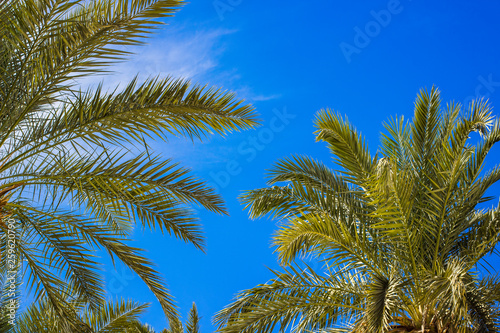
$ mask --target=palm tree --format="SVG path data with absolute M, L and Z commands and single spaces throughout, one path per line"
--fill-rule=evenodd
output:
M 126 58 L 124 46 L 140 44 L 162 22 L 162 18 L 171 16 L 184 4 L 181 0 L 8 0 L 0 2 L 0 212 L 2 218 L 0 225 L 0 286 L 4 292 L 10 287 L 7 278 L 14 277 L 19 282 L 25 277 L 23 291 L 31 291 L 35 300 L 45 295 L 50 306 L 78 332 L 85 332 L 89 330 L 66 302 L 68 289 L 95 310 L 103 303 L 105 296 L 101 270 L 94 252 L 101 249 L 113 259 L 122 262 L 140 277 L 160 302 L 166 315 L 172 319 L 178 315 L 171 297 L 158 273 L 140 251 L 128 243 L 133 226 L 137 224 L 145 228 L 159 229 L 202 249 L 205 243 L 191 205 L 198 205 L 218 214 L 227 213 L 221 197 L 188 170 L 152 151 L 147 144 L 148 139 L 166 139 L 171 136 L 199 139 L 213 133 L 221 135 L 234 131 L 252 128 L 258 124 L 253 107 L 236 98 L 233 93 L 191 84 L 187 80 L 168 78 L 151 78 L 143 82 L 134 79 L 123 88 L 105 92 L 101 86 L 82 91 L 75 79 L 104 72 L 107 65 Z M 8 293 L 4 293 L 1 301 L 5 303 Z
M 138 317 L 148 309 L 149 304 L 123 300 L 113 301 L 109 301 L 98 309 L 91 309 L 84 301 L 76 299 L 72 299 L 66 301 L 79 317 L 90 329 L 94 333 L 155 333 L 154 329 L 148 325 L 140 322 Z M 71 332 L 64 319 L 57 315 L 47 298 L 40 302 L 32 304 L 19 318 L 13 331 L 15 333 L 24 333 L 43 332 L 50 333 Z M 185 328 L 178 318 L 170 322 L 169 328 L 161 331 L 161 333 L 199 333 L 199 322 L 200 318 L 195 303 L 193 303 Z
M 270 172 L 269 187 L 246 192 L 241 198 L 253 218 L 268 215 L 283 222 L 273 239 L 281 264 L 288 266 L 271 281 L 240 293 L 235 301 L 216 315 L 220 332 L 270 332 L 277 327 L 281 333 L 293 326 L 292 332 L 496 332 L 500 331 L 500 278 L 488 264 L 488 260 L 500 238 L 500 207 L 489 208 L 485 203 L 492 199 L 486 191 L 500 179 L 500 167 L 484 171 L 485 160 L 493 145 L 500 140 L 500 121 L 494 119 L 489 104 L 482 100 L 472 103 L 464 113 L 459 104 L 451 103 L 442 111 L 439 91 L 434 87 L 430 92 L 422 90 L 416 100 L 413 120 L 409 123 L 402 117 L 388 121 L 378 154 L 372 155 L 364 139 L 346 119 L 329 110 L 322 110 L 315 120 L 317 141 L 325 141 L 333 156 L 337 170 L 309 157 L 299 156 L 279 161 Z M 308 254 L 324 262 L 327 272 L 317 273 L 295 259 Z

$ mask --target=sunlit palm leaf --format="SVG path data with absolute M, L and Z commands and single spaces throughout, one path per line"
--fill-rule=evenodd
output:
M 191 207 L 197 205 L 216 213 L 226 213 L 222 198 L 211 188 L 177 163 L 152 152 L 148 146 L 147 139 L 166 140 L 173 135 L 199 140 L 212 133 L 223 135 L 231 132 L 255 127 L 257 123 L 254 108 L 231 93 L 217 88 L 193 84 L 184 79 L 152 78 L 140 82 L 136 79 L 107 93 L 101 86 L 82 91 L 77 79 L 90 75 L 106 72 L 107 65 L 124 60 L 129 55 L 125 46 L 141 44 L 168 17 L 173 15 L 185 2 L 175 0 L 13 0 L 0 3 L 0 210 L 1 219 L 10 216 L 15 220 L 19 233 L 17 256 L 23 261 L 27 287 L 36 299 L 45 298 L 46 304 L 62 321 L 65 330 L 88 331 L 67 301 L 67 289 L 94 310 L 102 304 L 105 296 L 98 259 L 91 252 L 100 248 L 138 274 L 158 299 L 169 319 L 176 320 L 177 311 L 160 275 L 138 249 L 128 246 L 128 239 L 134 225 L 152 229 L 158 228 L 201 249 L 204 245 L 200 227 Z M 4 267 L 6 227 L 0 222 L 0 256 Z

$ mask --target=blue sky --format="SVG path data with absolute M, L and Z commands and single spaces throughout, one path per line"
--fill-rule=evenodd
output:
M 236 198 L 242 191 L 265 186 L 265 172 L 277 159 L 295 154 L 306 154 L 328 162 L 332 158 L 323 144 L 314 142 L 312 120 L 319 109 L 328 107 L 346 115 L 366 137 L 374 154 L 377 149 L 383 122 L 393 115 L 412 116 L 413 102 L 420 88 L 438 85 L 444 101 L 454 100 L 466 102 L 477 96 L 488 96 L 494 107 L 500 108 L 500 19 L 500 3 L 495 1 L 351 1 L 299 1 L 223 0 L 195 1 L 189 3 L 143 47 L 130 49 L 138 53 L 127 63 L 116 65 L 115 75 L 106 77 L 107 85 L 126 81 L 138 73 L 140 78 L 158 74 L 188 77 L 197 82 L 220 86 L 235 92 L 255 105 L 263 122 L 259 129 L 193 143 L 175 139 L 168 143 L 153 143 L 156 150 L 173 157 L 215 186 L 227 202 L 230 216 L 219 216 L 199 210 L 207 240 L 207 254 L 172 238 L 138 230 L 136 245 L 144 248 L 163 274 L 185 318 L 193 300 L 198 306 L 204 332 L 212 332 L 211 316 L 227 304 L 238 291 L 265 282 L 273 277 L 267 267 L 278 268 L 270 241 L 277 224 L 270 220 L 250 221 Z M 166 325 L 160 306 L 138 278 L 118 267 L 118 272 L 107 274 L 109 296 L 122 296 L 153 303 L 144 320 L 159 330 Z M 500 162 L 499 147 L 491 153 L 489 167 Z M 496 186 L 491 193 L 497 200 L 500 187 Z

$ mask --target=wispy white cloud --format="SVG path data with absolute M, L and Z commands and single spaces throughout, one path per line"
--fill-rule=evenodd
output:
M 122 87 L 136 76 L 142 81 L 150 77 L 158 76 L 190 79 L 198 83 L 215 84 L 236 92 L 239 97 L 251 102 L 267 101 L 277 98 L 281 95 L 257 93 L 254 88 L 241 84 L 242 77 L 238 68 L 227 68 L 221 63 L 221 59 L 230 43 L 227 41 L 231 35 L 236 34 L 237 30 L 217 29 L 204 29 L 194 30 L 187 27 L 179 27 L 175 28 L 168 26 L 160 33 L 146 41 L 146 45 L 127 47 L 126 50 L 132 53 L 128 60 L 111 66 L 111 74 L 88 77 L 83 79 L 79 83 L 85 88 L 95 85 L 101 82 L 106 90 L 113 89 L 118 86 Z
M 222 40 L 224 36 L 234 33 L 236 31 L 220 30 L 197 31 L 186 33 L 179 32 L 175 33 L 170 33 L 160 38 L 156 38 L 153 43 L 141 49 L 141 55 L 133 61 L 132 65 L 137 69 L 141 69 L 141 75 L 152 76 L 158 75 L 165 76 L 170 75 L 176 77 L 181 77 L 193 79 L 202 78 L 218 66 L 220 57 L 225 50 L 225 46 Z
M 114 65 L 110 68 L 111 74 L 88 77 L 80 81 L 82 87 L 88 87 L 103 82 L 105 88 L 111 89 L 119 85 L 122 86 L 137 76 L 140 81 L 157 76 L 164 77 L 171 76 L 177 78 L 200 80 L 218 67 L 220 57 L 226 48 L 221 38 L 236 31 L 218 29 L 214 30 L 185 31 L 181 29 L 168 29 L 164 32 L 146 41 L 146 45 L 127 47 L 126 50 L 132 53 L 128 60 Z
M 122 88 L 137 75 L 139 82 L 151 77 L 167 77 L 191 79 L 195 83 L 214 85 L 236 92 L 237 96 L 251 103 L 272 100 L 282 96 L 275 94 L 267 94 L 256 89 L 243 82 L 245 78 L 243 72 L 237 68 L 224 66 L 223 61 L 224 52 L 230 45 L 230 39 L 238 31 L 219 29 L 204 29 L 194 30 L 187 27 L 173 28 L 169 26 L 161 33 L 148 40 L 146 45 L 125 48 L 132 54 L 127 61 L 116 64 L 111 68 L 112 73 L 105 75 L 88 77 L 80 81 L 83 88 L 94 86 L 102 82 L 105 90 L 113 90 L 118 86 Z M 222 141 L 211 146 L 209 137 L 202 143 L 198 142 L 194 145 L 188 140 L 171 137 L 168 145 L 161 142 L 148 142 L 155 151 L 161 151 L 169 156 L 185 161 L 192 159 L 191 164 L 200 167 L 198 157 L 202 154 L 209 165 L 225 162 L 228 156 L 234 155 L 234 149 Z M 194 158 L 189 156 L 198 156 Z
M 238 88 L 237 87 L 236 91 L 240 97 L 244 98 L 249 101 L 254 102 L 267 101 L 277 99 L 281 97 L 281 94 L 260 94 L 255 92 L 253 88 L 246 86 L 242 86 L 244 87 Z

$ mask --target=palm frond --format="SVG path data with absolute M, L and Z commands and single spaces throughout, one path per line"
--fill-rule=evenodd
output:
M 336 114 L 332 111 L 327 109 L 319 111 L 314 125 L 319 129 L 315 132 L 317 141 L 325 141 L 334 156 L 334 160 L 339 164 L 350 177 L 351 181 L 364 180 L 371 172 L 377 158 L 372 158 L 365 141 L 352 125 L 348 121 L 338 114 Z
M 188 320 L 185 326 L 186 326 L 186 333 L 200 333 L 200 320 L 201 318 L 199 317 L 197 308 L 195 303 L 193 303 L 192 307 L 189 313 Z
M 327 276 L 322 276 L 309 269 L 303 269 L 291 267 L 281 272 L 276 272 L 276 278 L 267 283 L 242 292 L 236 298 L 234 302 L 222 310 L 215 316 L 214 320 L 219 326 L 218 332 L 269 332 L 276 328 L 280 332 L 284 332 L 291 328 L 293 332 L 301 332 L 328 327 L 336 323 L 340 319 L 349 320 L 355 317 L 358 312 L 362 310 L 362 286 L 366 284 L 362 275 L 354 275 L 338 273 Z

